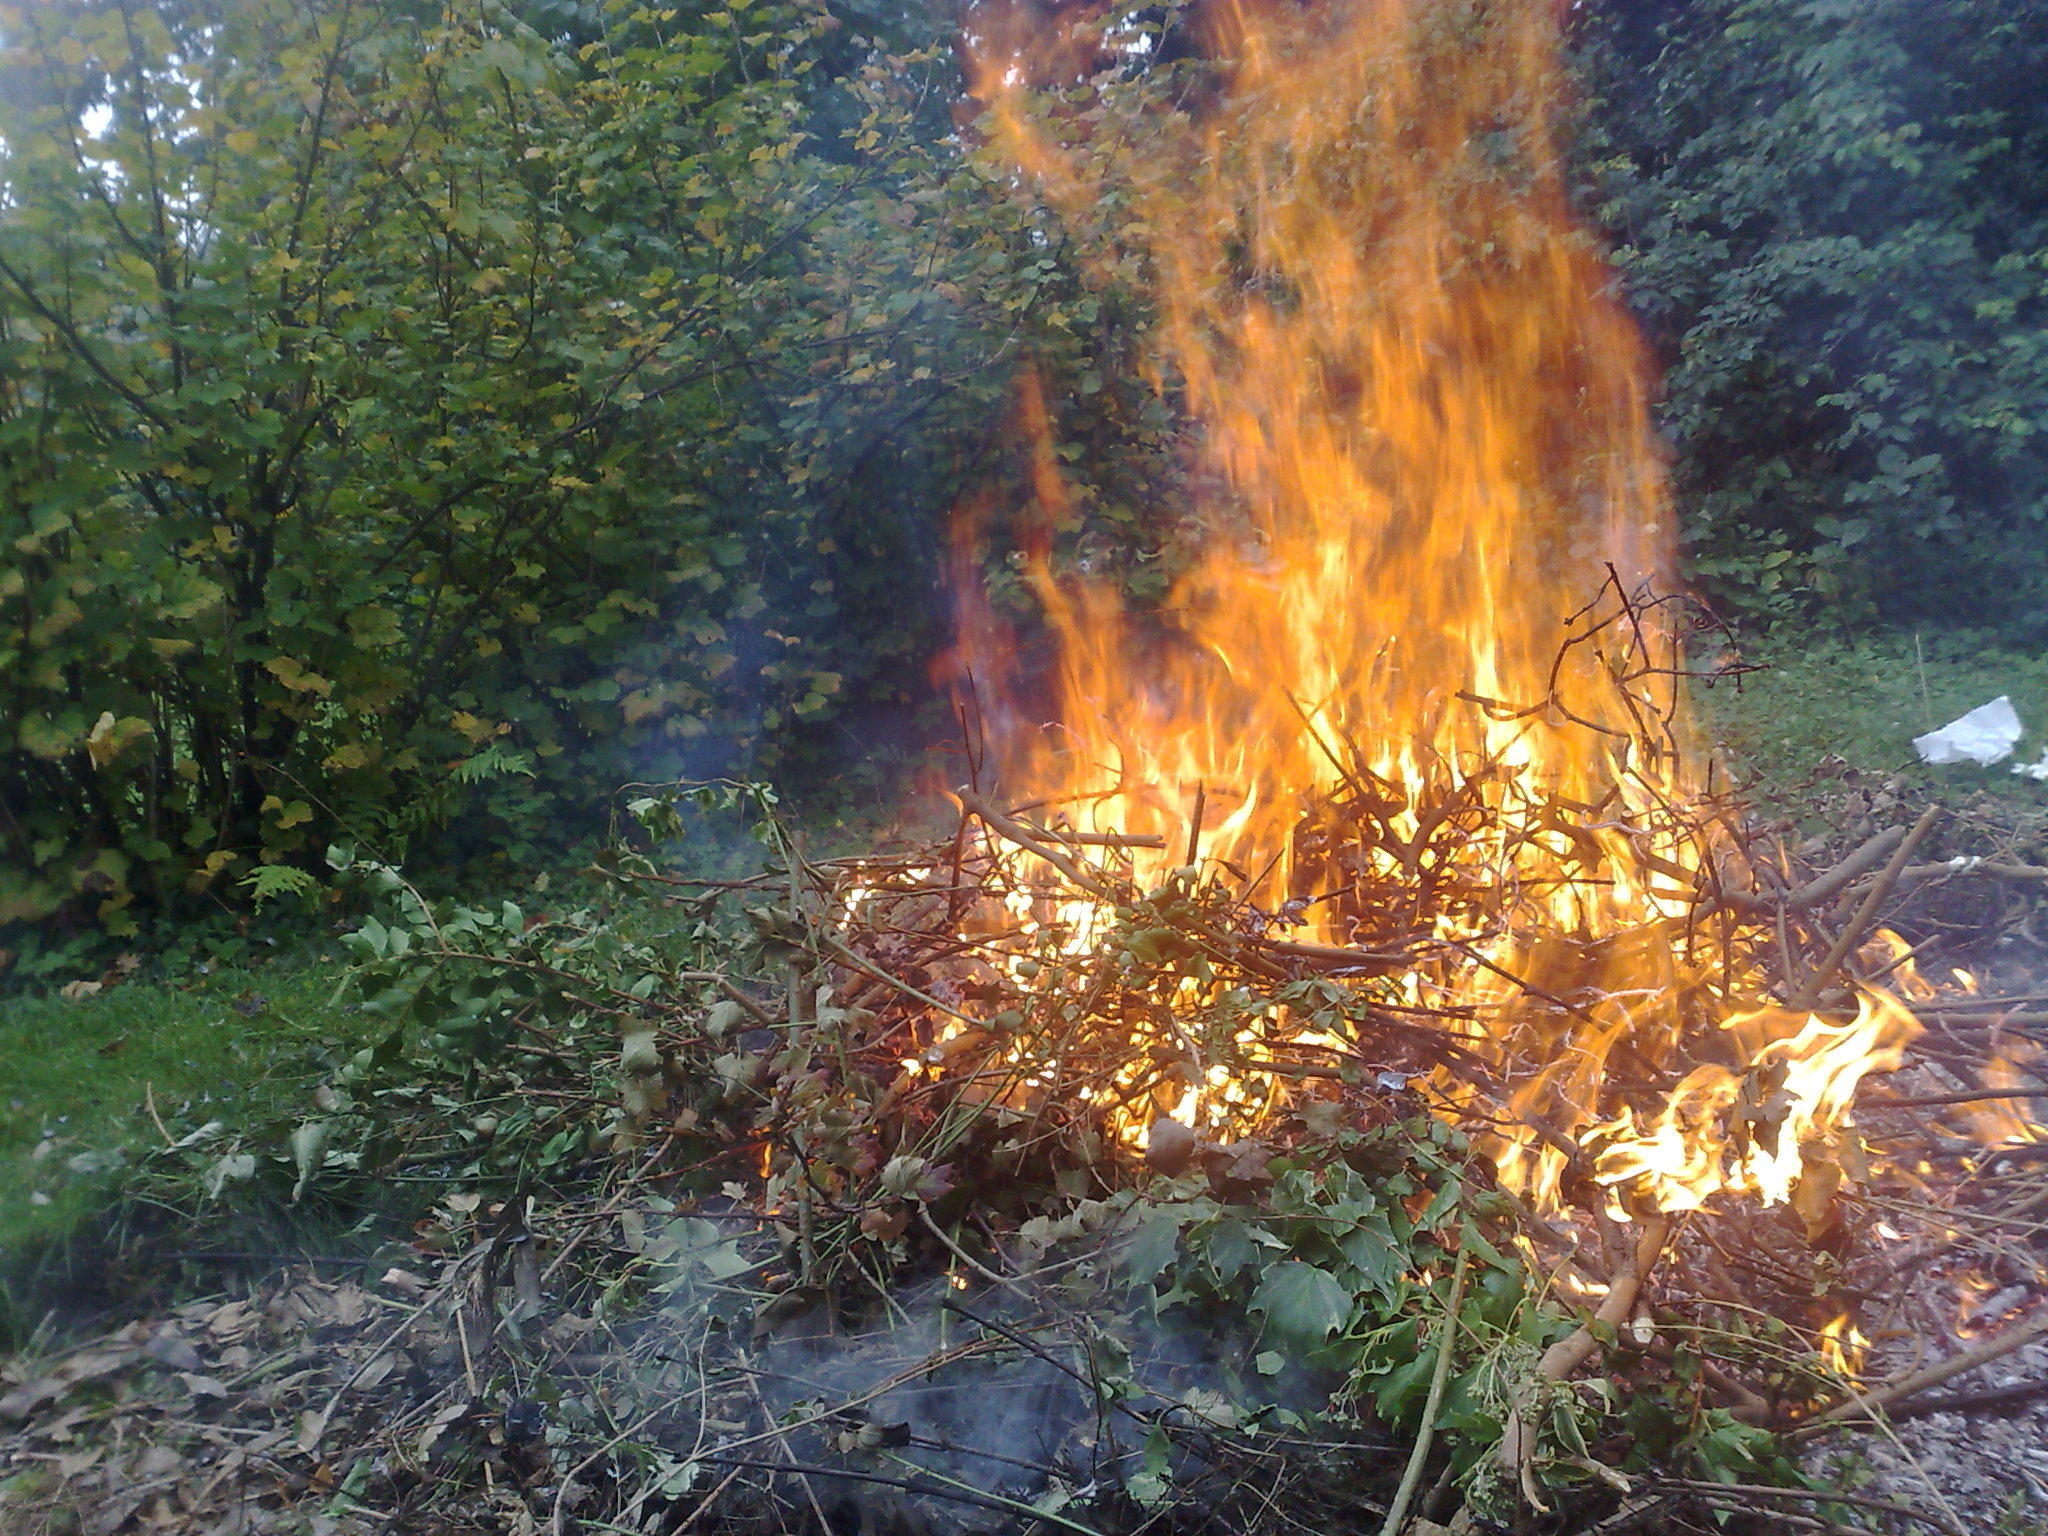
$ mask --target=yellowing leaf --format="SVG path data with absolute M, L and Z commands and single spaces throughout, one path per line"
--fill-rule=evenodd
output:
M 660 689 L 642 689 L 626 694 L 621 701 L 621 711 L 626 723 L 632 725 L 663 712 L 668 705 Z
M 480 744 L 500 732 L 500 727 L 495 723 L 481 718 L 467 711 L 458 711 L 451 717 L 450 724 L 472 744 Z
M 332 683 L 327 679 L 306 669 L 303 663 L 289 656 L 281 655 L 272 658 L 264 664 L 266 670 L 284 686 L 296 692 L 308 692 L 325 698 L 332 691 Z
M 150 725 L 145 721 L 135 717 L 118 718 L 110 711 L 105 711 L 87 734 L 86 749 L 95 768 L 105 768 L 115 760 L 131 745 L 150 734 Z
M 209 854 L 203 863 L 188 875 L 185 882 L 186 889 L 196 894 L 205 890 L 219 874 L 237 859 L 238 855 L 232 850 L 221 849 Z
M 74 748 L 79 738 L 75 729 L 68 729 L 41 713 L 30 713 L 23 717 L 17 732 L 17 741 L 21 748 L 32 756 L 46 761 L 59 759 Z
M 68 595 L 60 595 L 50 605 L 47 611 L 29 628 L 28 639 L 32 647 L 40 648 L 81 621 L 84 616 L 77 603 Z
M 352 638 L 360 645 L 370 648 L 385 648 L 399 643 L 404 637 L 398 616 L 390 610 L 382 607 L 369 607 L 356 610 L 349 615 L 347 622 Z

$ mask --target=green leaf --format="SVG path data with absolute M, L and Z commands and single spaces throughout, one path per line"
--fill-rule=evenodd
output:
M 1339 1240 L 1339 1246 L 1346 1259 L 1367 1283 L 1389 1300 L 1398 1297 L 1401 1277 L 1407 1266 L 1404 1250 L 1395 1238 L 1384 1209 L 1375 1209 L 1362 1217 Z
M 311 874 L 294 866 L 279 864 L 267 864 L 258 866 L 237 884 L 251 891 L 254 903 L 259 907 L 280 896 L 309 894 L 318 888 L 318 883 Z
M 331 1131 L 331 1124 L 324 1120 L 313 1120 L 302 1123 L 293 1130 L 289 1139 L 289 1149 L 298 1174 L 289 1200 L 295 1204 L 300 1200 L 313 1177 L 325 1163 Z
M 1166 1501 L 1172 1486 L 1172 1445 L 1163 1427 L 1156 1423 L 1149 1430 L 1142 1455 L 1141 1470 L 1126 1481 L 1125 1488 L 1131 1498 L 1145 1508 L 1155 1508 Z
M 1227 1283 L 1240 1273 L 1256 1259 L 1258 1250 L 1252 1239 L 1251 1229 L 1241 1220 L 1230 1218 L 1217 1223 L 1206 1233 L 1202 1246 L 1204 1254 L 1220 1279 Z
M 1149 1282 L 1174 1262 L 1177 1252 L 1180 1232 L 1187 1218 L 1184 1212 L 1161 1210 L 1148 1217 L 1124 1245 L 1117 1262 L 1135 1283 Z
M 1297 1341 L 1320 1343 L 1347 1326 L 1353 1313 L 1354 1298 L 1326 1269 L 1298 1261 L 1285 1261 L 1268 1270 L 1250 1302 L 1250 1309 L 1265 1314 L 1268 1328 L 1275 1333 Z
M 1417 1350 L 1414 1355 L 1376 1378 L 1372 1388 L 1375 1403 L 1381 1415 L 1390 1422 L 1398 1423 L 1404 1420 L 1411 1405 L 1420 1408 L 1435 1363 L 1429 1354 Z

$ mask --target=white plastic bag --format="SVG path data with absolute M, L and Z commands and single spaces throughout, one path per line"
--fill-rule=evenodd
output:
M 2024 731 L 2010 698 L 2002 695 L 1936 730 L 1912 739 L 1921 760 L 1934 765 L 1973 762 L 1981 766 L 1991 766 L 2010 755 Z

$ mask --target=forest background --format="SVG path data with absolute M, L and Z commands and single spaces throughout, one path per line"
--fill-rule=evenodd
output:
M 1000 532 L 1052 517 L 1055 561 L 1115 577 L 1134 604 L 1157 603 L 1204 536 L 1188 423 L 1143 368 L 1155 315 L 1116 200 L 1063 220 L 978 147 L 956 47 L 964 18 L 943 4 L 754 0 L 649 7 L 634 0 L 68 0 L 0 9 L 0 940 L 15 985 L 89 972 L 108 951 L 213 934 L 226 947 L 324 908 L 332 846 L 430 872 L 540 869 L 588 842 L 622 781 L 733 772 L 811 786 L 898 773 L 946 724 L 929 666 L 948 636 L 949 519 L 977 497 L 999 511 L 984 574 L 1027 627 L 1031 606 Z M 2028 0 L 1641 0 L 1572 9 L 1581 95 L 1573 142 L 1580 202 L 1659 358 L 1687 581 L 1757 643 L 2040 649 L 2048 608 L 2048 8 Z M 1186 10 L 1134 10 L 1149 39 L 1117 69 L 1064 91 L 1073 120 L 1139 122 L 1201 69 Z M 1061 509 L 1034 507 L 1018 383 L 1037 380 L 1069 494 Z

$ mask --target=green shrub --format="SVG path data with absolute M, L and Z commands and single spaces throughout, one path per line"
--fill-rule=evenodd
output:
M 1669 362 L 1665 421 L 1673 438 L 1690 571 L 1704 589 L 1738 611 L 1775 615 L 1820 602 L 1897 621 L 1995 625 L 2010 639 L 2039 638 L 2048 577 L 2048 203 L 2048 101 L 2038 86 L 2048 62 L 2048 20 L 2036 0 L 1716 0 L 1700 6 L 1611 7 L 1586 48 L 1596 101 L 1584 149 L 1596 212 L 1611 232 L 1627 293 Z
M 396 10 L 277 0 L 127 7 L 77 0 L 0 11 L 7 205 L 0 221 L 0 788 L 0 923 L 88 913 L 119 935 L 145 906 L 298 897 L 336 836 L 379 851 L 527 857 L 579 825 L 592 789 L 663 764 L 775 763 L 843 706 L 899 696 L 930 642 L 939 519 L 981 454 L 1025 336 L 1043 330 L 1053 367 L 1084 366 L 1087 349 L 1045 302 L 1066 279 L 1031 247 L 1030 215 L 966 160 L 946 118 L 955 75 L 944 53 L 892 54 L 820 10 L 774 3 L 652 11 L 617 0 L 533 27 L 493 0 Z

